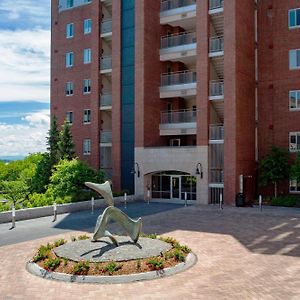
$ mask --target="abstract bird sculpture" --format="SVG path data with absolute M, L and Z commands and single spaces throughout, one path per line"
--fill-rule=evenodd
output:
M 98 217 L 95 228 L 93 237 L 93 241 L 97 241 L 99 239 L 104 236 L 109 237 L 116 246 L 118 246 L 118 243 L 116 239 L 106 228 L 109 221 L 111 219 L 123 227 L 135 244 L 138 240 L 142 225 L 142 219 L 140 218 L 134 220 L 129 217 L 123 212 L 119 209 L 114 206 L 114 202 L 110 184 L 107 180 L 105 183 L 101 184 L 86 182 L 85 185 L 92 189 L 101 195 L 109 206 L 104 210 L 103 214 Z

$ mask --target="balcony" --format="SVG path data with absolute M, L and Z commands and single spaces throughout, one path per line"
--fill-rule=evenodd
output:
M 211 15 L 223 13 L 224 9 L 224 0 L 209 0 L 209 14 Z
M 101 58 L 100 69 L 100 73 L 103 74 L 110 74 L 112 71 L 112 57 L 110 56 L 104 56 Z
M 191 63 L 193 59 L 195 61 L 197 45 L 196 42 L 196 32 L 184 32 L 178 34 L 170 35 L 162 37 L 161 40 L 160 61 L 165 61 L 179 61 L 178 60 L 187 64 Z
M 210 44 L 209 57 L 213 57 L 222 56 L 224 55 L 224 37 L 222 36 L 216 36 L 218 37 L 214 37 L 210 38 Z
M 161 136 L 180 135 L 187 135 L 196 134 L 196 121 L 197 111 L 193 110 L 181 110 L 177 111 L 172 111 L 162 112 L 161 115 L 160 134 Z
M 173 26 L 179 26 L 188 30 L 195 27 L 196 13 L 196 0 L 163 0 L 161 1 L 160 24 L 162 25 L 169 24 Z
M 103 20 L 101 24 L 101 38 L 108 40 L 111 40 L 112 34 L 112 20 L 110 19 L 106 20 Z
M 224 81 L 222 80 L 214 80 L 210 81 L 210 89 L 209 100 L 223 100 L 224 98 Z
M 101 0 L 101 3 L 107 6 L 112 6 L 112 0 Z
M 102 147 L 107 146 L 111 146 L 112 140 L 112 131 L 110 130 L 103 130 L 102 132 L 101 130 L 100 138 L 100 142 Z
M 111 110 L 112 108 L 112 94 L 107 93 L 100 95 L 100 110 Z
M 209 134 L 210 143 L 223 143 L 224 141 L 224 125 L 222 124 L 212 124 L 214 125 L 210 125 L 210 136 Z
M 210 169 L 209 172 L 209 182 L 212 184 L 223 184 L 224 182 L 224 173 L 223 169 Z
M 197 73 L 194 71 L 185 70 L 187 71 L 181 71 L 172 73 L 162 74 L 161 77 L 160 98 L 184 97 L 189 97 L 197 95 L 196 94 L 197 80 Z

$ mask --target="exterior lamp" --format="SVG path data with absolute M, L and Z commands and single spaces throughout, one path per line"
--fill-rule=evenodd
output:
M 202 165 L 201 163 L 197 163 L 196 170 L 196 174 L 201 176 L 200 177 L 202 180 L 203 176 L 203 172 Z

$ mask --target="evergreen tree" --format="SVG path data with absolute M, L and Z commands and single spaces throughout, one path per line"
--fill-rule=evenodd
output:
M 75 147 L 72 139 L 71 128 L 70 124 L 69 124 L 66 120 L 62 126 L 62 129 L 59 135 L 59 143 L 58 141 L 59 155 L 60 159 L 65 159 L 70 160 L 74 158 L 75 157 L 75 153 L 74 149 Z
M 59 153 L 59 147 L 58 145 L 60 138 L 59 132 L 57 126 L 57 120 L 56 116 L 53 116 L 51 120 L 50 130 L 48 131 L 47 144 L 48 145 L 47 150 L 49 151 L 50 159 L 50 163 L 51 167 L 56 164 L 57 164 L 60 158 Z
M 274 184 L 274 193 L 275 199 L 277 196 L 277 187 L 278 183 L 284 180 L 289 178 L 290 169 L 289 162 L 289 158 L 288 151 L 284 149 L 277 147 L 273 146 L 270 151 L 267 155 L 260 163 L 259 169 L 259 173 L 260 185 L 265 186 L 269 184 Z
M 300 182 L 300 150 L 297 154 L 296 160 L 295 161 L 291 168 L 291 179 L 292 179 L 296 180 Z

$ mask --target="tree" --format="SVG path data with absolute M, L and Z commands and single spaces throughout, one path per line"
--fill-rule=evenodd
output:
M 48 145 L 47 150 L 49 151 L 51 164 L 52 166 L 58 163 L 60 157 L 59 156 L 59 149 L 58 145 L 60 138 L 59 132 L 57 126 L 57 120 L 56 116 L 53 116 L 51 120 L 50 130 L 48 131 L 47 144 Z
M 275 199 L 277 196 L 277 187 L 278 183 L 285 179 L 289 178 L 290 167 L 289 162 L 289 155 L 287 150 L 278 147 L 272 146 L 270 151 L 264 159 L 260 162 L 259 169 L 259 173 L 260 185 L 265 186 L 269 184 L 274 184 L 274 193 Z
M 87 165 L 83 162 L 76 158 L 69 161 L 65 159 L 60 161 L 58 165 L 55 166 L 53 174 L 50 179 L 51 183 L 49 188 L 53 193 L 55 197 L 61 197 L 73 195 L 81 191 L 85 187 L 84 182 L 88 181 L 97 182 L 101 183 L 104 182 L 104 173 L 101 171 L 98 172 Z
M 291 179 L 292 179 L 296 180 L 300 182 L 300 150 L 297 154 L 296 160 L 295 161 L 291 168 Z
M 59 135 L 59 143 L 58 141 L 59 155 L 60 159 L 65 159 L 70 160 L 74 158 L 75 157 L 75 153 L 74 149 L 75 147 L 72 139 L 71 128 L 70 124 L 69 124 L 66 120 L 62 126 L 62 129 Z
M 16 180 L 18 181 L 2 181 L 0 185 L 1 191 L 5 198 L 10 201 L 13 205 L 15 208 L 17 204 L 23 203 L 22 202 L 28 197 L 29 193 L 29 189 L 25 182 L 21 180 Z

